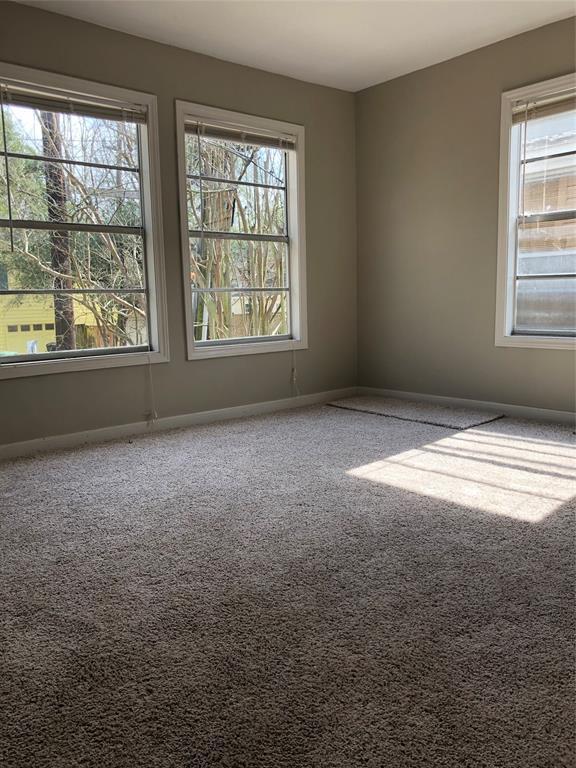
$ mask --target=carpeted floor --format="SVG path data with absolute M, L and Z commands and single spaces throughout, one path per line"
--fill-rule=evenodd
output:
M 330 402 L 330 406 L 346 409 L 360 411 L 410 421 L 414 421 L 461 430 L 491 422 L 502 417 L 503 413 L 493 413 L 480 409 L 456 408 L 429 402 L 422 402 L 379 396 L 360 395 L 340 399 Z
M 574 635 L 573 618 L 575 452 L 570 429 L 502 419 L 464 432 L 323 406 L 17 460 L 0 466 L 2 645 L 0 763 L 7 768 L 437 768 L 560 768 L 574 765 Z

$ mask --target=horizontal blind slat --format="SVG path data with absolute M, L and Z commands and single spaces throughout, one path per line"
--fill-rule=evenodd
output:
M 249 128 L 213 125 L 201 122 L 189 122 L 185 124 L 185 129 L 186 133 L 196 135 L 199 133 L 201 138 L 217 139 L 237 143 L 290 150 L 296 149 L 296 137 L 287 135 L 280 135 L 260 133 Z
M 72 95 L 68 96 L 63 95 L 53 96 L 45 93 L 16 88 L 10 85 L 6 86 L 0 82 L 0 87 L 5 105 L 10 106 L 24 107 L 43 111 L 109 120 L 142 124 L 146 123 L 146 107 L 140 105 L 115 103 L 108 101 L 99 101 Z
M 576 110 L 576 93 L 569 92 L 564 95 L 539 101 L 529 101 L 517 103 L 513 108 L 512 120 L 513 124 L 521 123 L 526 121 L 568 112 Z

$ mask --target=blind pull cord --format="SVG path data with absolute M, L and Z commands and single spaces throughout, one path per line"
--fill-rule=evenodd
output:
M 291 353 L 291 393 L 292 397 L 300 396 L 300 390 L 298 385 L 297 374 L 296 355 L 296 351 L 293 349 Z
M 148 358 L 147 372 L 148 394 L 148 403 L 149 409 L 146 417 L 148 428 L 152 430 L 158 418 L 156 403 L 155 391 L 153 379 L 152 364 L 149 356 Z

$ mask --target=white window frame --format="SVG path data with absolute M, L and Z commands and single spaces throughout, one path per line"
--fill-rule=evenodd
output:
M 576 339 L 571 337 L 513 334 L 516 233 L 516 222 L 511 212 L 517 209 L 516 205 L 518 189 L 516 184 L 511 184 L 511 169 L 520 148 L 513 146 L 512 131 L 513 105 L 519 100 L 542 97 L 570 87 L 576 87 L 576 74 L 572 73 L 567 75 L 502 93 L 501 104 L 500 160 L 497 276 L 495 342 L 496 346 L 546 349 L 576 349 Z
M 288 351 L 307 348 L 306 257 L 305 239 L 304 152 L 305 130 L 303 126 L 189 102 L 176 100 L 176 120 L 182 255 L 188 360 Z M 225 125 L 241 126 L 274 134 L 294 136 L 296 141 L 296 150 L 287 153 L 287 224 L 289 244 L 289 261 L 291 338 L 278 340 L 271 339 L 258 341 L 232 340 L 228 343 L 217 345 L 197 344 L 194 339 L 192 299 L 190 288 L 190 252 L 187 209 L 186 182 L 185 123 L 207 120 Z
M 166 293 L 163 244 L 157 99 L 155 95 L 0 62 L 0 80 L 16 85 L 36 87 L 48 95 L 58 98 L 91 98 L 105 103 L 111 101 L 116 104 L 139 105 L 147 108 L 146 130 L 142 132 L 140 168 L 143 194 L 150 339 L 150 350 L 121 353 L 65 357 L 41 360 L 4 362 L 0 365 L 0 379 L 105 368 L 109 368 L 169 362 L 169 354 Z

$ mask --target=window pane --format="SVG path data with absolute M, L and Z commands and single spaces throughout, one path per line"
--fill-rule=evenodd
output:
M 111 165 L 138 167 L 138 127 L 133 123 L 81 116 L 73 114 L 47 113 L 32 108 L 12 106 L 8 104 L 4 109 L 6 120 L 7 146 L 9 151 L 28 154 L 56 156 L 64 159 Z M 53 129 L 54 140 L 46 128 Z M 45 115 L 50 115 L 48 122 Z
M 288 313 L 289 301 L 287 292 L 238 292 L 231 293 L 199 292 L 193 293 L 194 337 L 196 341 L 208 341 L 250 337 L 257 337 L 287 335 L 289 331 Z
M 198 238 L 190 238 L 191 263 L 190 268 L 190 279 L 192 286 L 200 288 L 244 288 L 248 287 L 259 288 L 283 288 L 288 286 L 288 248 L 287 243 L 220 239 L 211 239 L 206 237 L 202 240 Z
M 576 209 L 576 155 L 550 158 L 525 164 L 524 193 L 524 213 L 529 214 Z
M 260 235 L 283 238 L 287 235 L 286 190 L 286 151 L 280 148 L 248 145 L 238 142 L 189 134 L 185 137 L 187 178 L 186 182 L 188 227 L 190 231 L 203 231 L 203 237 L 190 237 L 190 282 L 192 289 L 194 313 L 194 339 L 204 342 L 275 336 L 288 336 L 290 332 L 288 289 L 289 279 L 289 246 L 287 242 L 235 239 L 236 233 L 249 237 Z M 212 233 L 230 234 L 230 238 L 217 238 Z
M 515 326 L 515 331 L 534 331 L 554 333 L 561 332 L 574 332 L 576 328 L 576 278 L 569 278 L 551 279 L 527 279 L 517 281 L 516 321 Z
M 560 114 L 528 120 L 526 131 L 526 157 L 528 158 L 568 151 L 576 152 L 576 116 L 573 111 Z
M 87 289 L 100 288 L 132 289 L 145 287 L 144 252 L 143 238 L 139 235 L 77 232 L 58 233 L 45 230 L 14 229 L 14 253 L 10 247 L 10 231 L 6 228 L 0 228 L 0 267 L 5 269 L 9 290 L 27 290 L 63 287 Z M 65 281 L 58 286 L 57 280 Z
M 540 274 L 576 273 L 576 220 L 558 221 L 520 224 L 518 235 L 518 257 L 517 274 L 521 275 Z
M 21 296 L 0 296 L 0 355 L 4 356 L 33 354 L 44 355 L 51 353 L 57 357 L 69 351 L 148 345 L 147 303 L 145 294 L 124 294 L 120 296 L 93 293 L 81 295 L 61 294 L 54 296 L 27 295 Z M 18 331 L 8 331 L 16 326 Z M 36 328 L 41 325 L 42 331 Z
M 13 218 L 124 226 L 140 226 L 141 222 L 139 173 L 107 168 L 95 168 L 65 163 L 49 163 L 42 161 L 9 158 L 10 188 Z M 6 217 L 8 212 L 3 212 L 1 216 Z
M 276 148 L 254 146 L 217 139 L 200 138 L 201 162 L 199 155 L 198 138 L 192 134 L 186 134 L 187 173 L 229 180 L 241 180 L 249 183 L 285 186 L 285 151 Z
M 285 217 L 285 199 L 284 190 L 238 185 L 231 182 L 225 183 L 202 181 L 202 193 L 199 180 L 192 180 L 188 186 L 188 212 L 190 229 L 203 229 L 209 231 L 227 232 L 231 231 L 252 234 L 284 234 L 286 230 Z

